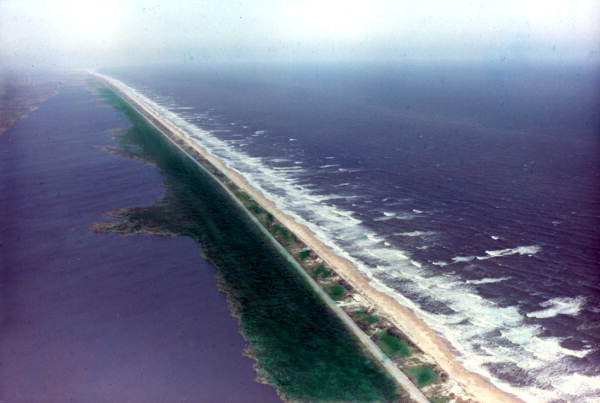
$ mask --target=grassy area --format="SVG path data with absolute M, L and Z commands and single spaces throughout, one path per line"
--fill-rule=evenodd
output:
M 345 288 L 338 284 L 330 285 L 327 289 L 328 294 L 335 300 L 339 300 L 343 299 L 346 293 L 346 292 Z
M 318 278 L 325 279 L 329 277 L 333 274 L 333 272 L 325 267 L 325 266 L 321 264 L 313 271 L 313 275 Z
M 375 315 L 369 315 L 362 319 L 366 324 L 372 325 L 378 322 L 379 321 L 379 317 Z
M 271 224 L 273 222 L 274 218 L 274 216 L 270 213 L 267 212 L 265 215 L 265 220 L 267 224 Z
M 415 367 L 406 370 L 406 372 L 413 380 L 417 386 L 424 386 L 433 383 L 437 382 L 439 378 L 437 374 L 434 372 L 432 367 L 428 365 L 423 365 Z
M 282 226 L 278 224 L 273 224 L 271 228 L 271 231 L 275 236 L 277 238 L 285 245 L 290 245 L 293 241 L 294 240 L 292 234 L 286 229 Z
M 307 259 L 310 255 L 310 249 L 306 248 L 303 248 L 298 254 L 298 255 L 301 260 L 303 260 Z
M 128 221 L 127 229 L 145 227 L 162 229 L 167 233 L 188 235 L 198 241 L 204 253 L 216 266 L 239 316 L 241 329 L 257 362 L 263 377 L 282 392 L 289 400 L 318 402 L 322 401 L 377 402 L 397 401 L 398 392 L 395 382 L 364 352 L 354 337 L 311 289 L 285 258 L 213 179 L 175 149 L 152 127 L 129 106 L 107 89 L 102 94 L 129 119 L 133 126 L 123 135 L 123 143 L 138 145 L 131 149 L 141 158 L 152 163 L 165 177 L 165 197 L 153 208 L 140 208 L 124 209 L 118 218 Z M 270 229 L 281 240 L 293 243 L 293 235 L 279 224 L 273 224 Z M 344 288 L 338 285 L 333 294 L 345 293 Z M 242 197 L 245 205 L 253 200 Z
M 390 334 L 388 330 L 383 330 L 377 334 L 377 340 L 376 342 L 383 352 L 390 357 L 401 356 L 406 357 L 410 354 L 410 350 L 408 345 L 402 340 L 391 334 Z
M 379 317 L 376 315 L 372 315 L 367 312 L 367 311 L 361 309 L 354 312 L 354 316 L 357 321 L 363 322 L 369 325 L 373 325 L 379 321 Z

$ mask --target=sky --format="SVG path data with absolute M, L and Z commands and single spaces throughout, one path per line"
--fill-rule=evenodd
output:
M 0 0 L 0 63 L 6 65 L 93 67 L 147 63 L 192 63 L 208 61 L 296 61 L 313 60 L 340 61 L 455 60 L 578 61 L 598 63 L 600 59 L 600 0 L 590 0 L 304 0 L 300 1 L 262 0 L 159 1 L 145 0 Z

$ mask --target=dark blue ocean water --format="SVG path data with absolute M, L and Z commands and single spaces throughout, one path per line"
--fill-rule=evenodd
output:
M 261 189 L 281 207 L 312 228 L 333 249 L 352 260 L 383 289 L 408 306 L 451 343 L 467 368 L 491 378 L 494 383 L 530 401 L 573 400 L 582 401 L 600 399 L 600 146 L 600 101 L 599 70 L 588 66 L 430 65 L 373 66 L 325 65 L 283 66 L 264 65 L 161 67 L 106 70 L 156 103 L 154 107 Z

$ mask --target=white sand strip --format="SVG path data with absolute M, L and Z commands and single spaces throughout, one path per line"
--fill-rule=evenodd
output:
M 437 364 L 473 398 L 482 402 L 522 402 L 516 396 L 501 390 L 480 375 L 467 371 L 455 357 L 446 342 L 410 310 L 390 296 L 371 285 L 370 280 L 349 261 L 335 254 L 308 228 L 277 208 L 274 203 L 250 185 L 242 175 L 226 166 L 224 162 L 208 152 L 198 144 L 190 140 L 188 136 L 146 106 L 143 100 L 124 84 L 105 75 L 95 74 L 117 91 L 151 121 L 155 120 L 173 135 L 195 150 L 236 185 L 252 197 L 261 207 L 269 212 L 309 248 L 311 249 L 373 305 L 379 313 L 385 316 L 407 336 L 416 345 L 435 360 Z

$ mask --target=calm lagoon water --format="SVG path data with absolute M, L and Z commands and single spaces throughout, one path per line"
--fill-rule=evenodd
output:
M 106 219 L 102 213 L 117 208 L 151 204 L 161 195 L 163 178 L 154 167 L 108 153 L 101 147 L 117 145 L 112 136 L 131 125 L 121 113 L 102 100 L 79 78 L 67 77 L 58 93 L 0 137 L 0 267 L 2 290 L 0 356 L 0 400 L 12 402 L 159 402 L 273 402 L 280 401 L 272 387 L 256 383 L 252 360 L 242 355 L 246 344 L 239 332 L 238 324 L 230 315 L 224 295 L 217 290 L 214 266 L 201 257 L 198 245 L 188 237 L 166 238 L 141 235 L 127 237 L 92 232 L 92 223 Z

